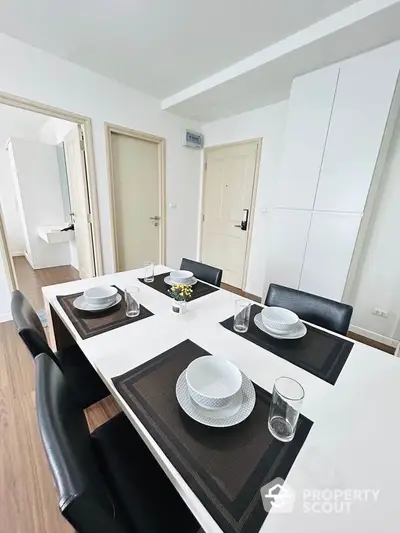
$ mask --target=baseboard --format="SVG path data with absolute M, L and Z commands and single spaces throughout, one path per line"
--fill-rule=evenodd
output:
M 247 292 L 244 292 L 244 296 L 249 299 L 254 301 L 258 303 L 262 303 L 262 301 L 261 297 L 252 294 Z
M 0 323 L 5 322 L 11 321 L 12 319 L 12 315 L 11 313 L 7 313 L 5 314 L 1 314 L 0 317 Z
M 356 334 L 366 337 L 381 343 L 395 348 L 399 345 L 399 341 L 379 334 L 366 329 L 362 328 L 352 325 L 351 324 L 349 330 Z
M 32 268 L 33 270 L 34 268 L 34 267 L 32 263 L 31 259 L 26 251 L 25 253 L 24 251 L 24 256 L 27 261 Z
M 57 265 L 51 264 L 40 264 L 33 267 L 31 264 L 33 270 L 39 270 L 51 268 L 63 267 L 68 266 L 72 266 L 68 263 L 63 263 L 65 264 L 55 264 Z
M 240 288 L 234 287 L 225 283 L 221 283 L 221 288 L 238 295 L 249 299 L 254 301 L 258 303 L 261 303 L 261 297 L 254 295 L 250 293 L 246 292 Z
M 25 252 L 24 251 L 18 252 L 19 251 L 15 252 L 12 252 L 12 257 L 23 257 L 25 256 Z

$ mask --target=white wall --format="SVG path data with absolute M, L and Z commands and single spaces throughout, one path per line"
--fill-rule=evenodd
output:
M 262 296 L 265 291 L 265 273 L 268 254 L 267 221 L 268 215 L 267 211 L 273 206 L 273 197 L 278 175 L 283 147 L 285 124 L 288 102 L 284 101 L 276 104 L 204 125 L 202 129 L 205 136 L 205 147 L 253 139 L 262 137 L 262 149 L 257 194 L 255 208 L 253 232 L 249 260 L 249 264 L 245 290 L 254 295 Z
M 4 274 L 4 267 L 2 255 L 0 253 L 0 322 L 11 320 L 10 305 L 10 293 L 5 275 Z
M 25 249 L 25 243 L 21 219 L 22 216 L 19 207 L 16 194 L 7 151 L 2 147 L 0 147 L 0 198 L 2 209 L 4 222 L 10 251 L 12 255 L 19 255 L 24 253 Z
M 109 122 L 161 136 L 166 138 L 166 189 L 167 203 L 176 203 L 178 208 L 171 210 L 167 209 L 167 263 L 176 267 L 183 255 L 194 256 L 196 252 L 196 246 L 200 155 L 198 151 L 182 147 L 181 143 L 182 131 L 185 127 L 199 128 L 198 124 L 183 119 L 161 110 L 159 101 L 116 82 L 1 34 L 0 39 L 0 54 L 4 62 L 4 67 L 0 72 L 0 90 L 91 117 L 93 122 L 94 145 L 100 213 L 100 219 L 104 266 L 106 272 L 112 272 L 111 235 L 107 180 L 104 122 Z
M 360 268 L 356 277 L 357 289 L 354 301 L 354 312 L 351 324 L 360 328 L 359 332 L 379 339 L 376 334 L 383 336 L 385 341 L 392 339 L 400 340 L 400 242 L 399 238 L 400 218 L 400 116 L 391 144 L 389 154 L 380 186 L 379 193 L 374 205 L 374 214 L 368 230 L 365 247 L 360 262 Z M 388 318 L 382 318 L 371 314 L 374 308 L 382 309 L 388 313 Z
M 76 125 L 75 123 L 51 117 L 50 116 L 40 130 L 39 135 L 39 140 L 46 143 L 53 144 L 58 144 L 64 141 L 65 138 L 71 131 Z
M 23 220 L 26 229 L 28 240 L 28 253 L 31 266 L 36 269 L 66 265 L 70 265 L 70 258 L 69 243 L 51 244 L 46 243 L 38 234 L 39 226 L 63 225 L 65 222 L 62 199 L 57 153 L 55 146 L 39 142 L 11 138 L 9 150 L 12 154 L 16 170 L 15 176 L 22 206 Z
M 9 156 L 5 146 L 9 138 L 13 136 L 21 138 L 33 139 L 42 125 L 44 121 L 36 117 L 30 112 L 14 109 L 8 106 L 0 105 L 0 199 L 8 241 L 12 253 L 19 253 L 25 251 L 25 242 L 21 220 L 22 215 L 19 209 L 16 192 L 11 170 Z
M 160 136 L 166 138 L 166 202 L 178 205 L 175 209 L 167 209 L 167 263 L 173 267 L 178 266 L 182 256 L 194 257 L 196 253 L 198 215 L 200 151 L 184 148 L 181 144 L 182 130 L 188 126 L 199 130 L 199 124 L 178 117 L 161 110 L 159 101 L 107 78 L 80 67 L 23 43 L 4 34 L 0 34 L 0 52 L 3 67 L 0 71 L 0 91 L 15 95 L 91 117 L 93 124 L 94 148 L 99 204 L 103 257 L 105 272 L 111 272 L 113 268 L 110 219 L 107 180 L 104 122 L 109 122 Z M 4 273 L 0 271 L 0 279 L 4 279 Z M 0 316 L 2 311 L 0 302 Z

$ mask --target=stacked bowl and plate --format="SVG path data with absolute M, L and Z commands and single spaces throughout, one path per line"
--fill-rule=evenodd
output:
M 186 270 L 174 270 L 164 279 L 167 284 L 172 286 L 178 284 L 187 285 L 191 286 L 197 283 L 197 279 L 194 276 L 193 272 Z
M 250 415 L 255 405 L 255 395 L 254 386 L 247 376 L 240 371 L 233 363 L 216 356 L 207 355 L 194 360 L 180 376 L 177 381 L 176 392 L 178 401 L 183 410 L 193 419 L 203 424 L 216 427 L 226 427 L 238 424 Z
M 274 338 L 281 339 L 298 339 L 304 336 L 307 331 L 306 327 L 295 313 L 287 309 L 279 307 L 265 307 L 259 314 L 254 317 L 254 322 L 258 328 Z
M 74 300 L 73 304 L 76 309 L 95 313 L 104 311 L 112 307 L 121 302 L 122 298 L 116 287 L 110 286 L 101 286 L 88 289 L 80 296 Z

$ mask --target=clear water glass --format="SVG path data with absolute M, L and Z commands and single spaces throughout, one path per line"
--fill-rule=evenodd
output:
M 126 316 L 131 317 L 135 317 L 140 314 L 139 291 L 140 293 L 139 287 L 133 286 L 125 288 L 125 296 Z
M 246 300 L 239 299 L 235 301 L 234 323 L 233 326 L 234 331 L 240 333 L 244 333 L 248 331 L 250 319 L 250 315 L 251 303 Z
M 152 283 L 154 280 L 154 262 L 145 262 L 144 265 L 144 282 L 147 283 Z
M 301 408 L 305 393 L 301 384 L 292 378 L 286 377 L 280 377 L 275 381 L 269 415 L 268 426 L 271 433 L 275 438 L 283 442 L 290 442 L 294 437 Z

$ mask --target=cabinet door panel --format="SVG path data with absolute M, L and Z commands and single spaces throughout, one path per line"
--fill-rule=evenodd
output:
M 384 134 L 398 74 L 398 65 L 376 59 L 363 58 L 356 64 L 351 62 L 341 67 L 340 74 L 320 177 L 315 205 L 315 210 L 362 213 L 364 208 Z
M 282 162 L 282 171 L 278 181 L 275 205 L 279 207 L 312 209 L 314 202 L 333 103 L 339 72 L 339 67 L 331 67 L 295 79 L 292 86 L 289 105 L 284 152 Z
M 305 291 L 336 300 L 341 301 L 356 241 L 361 220 L 361 215 L 322 213 L 313 212 L 300 284 L 300 289 Z
M 311 217 L 311 212 L 307 211 L 303 211 L 282 209 L 275 209 L 270 214 L 268 218 L 268 228 L 266 244 L 268 251 L 267 266 L 266 289 L 270 283 L 277 283 L 294 288 L 298 288 L 300 277 L 306 246 Z

